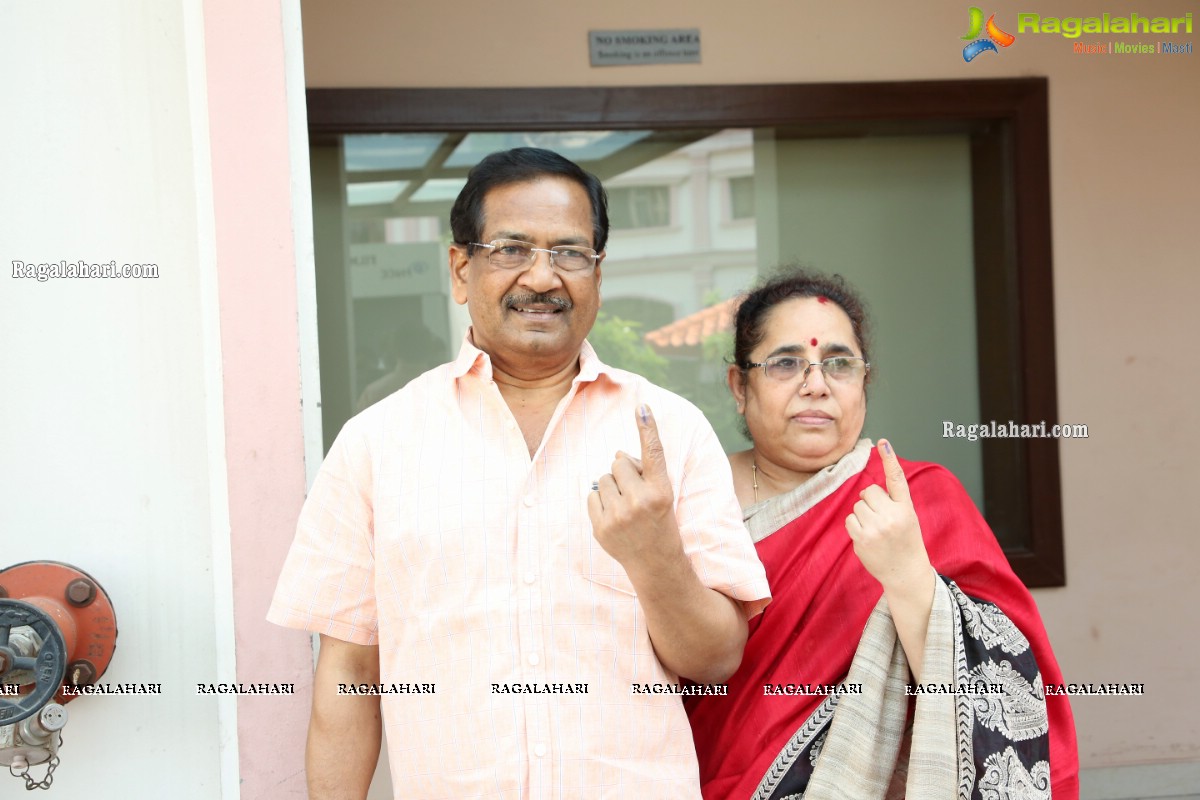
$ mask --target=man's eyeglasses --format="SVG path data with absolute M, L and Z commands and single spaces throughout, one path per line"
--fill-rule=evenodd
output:
M 576 245 L 562 245 L 547 249 L 535 247 L 532 243 L 508 239 L 499 239 L 486 243 L 470 243 L 471 247 L 486 248 L 490 250 L 488 257 L 489 264 L 494 268 L 508 270 L 526 268 L 532 264 L 538 252 L 547 252 L 552 266 L 563 272 L 580 272 L 593 268 L 600 256 L 596 251 L 590 248 Z
M 812 362 L 800 357 L 783 355 L 770 357 L 761 363 L 746 362 L 741 366 L 745 369 L 761 367 L 768 378 L 780 382 L 788 382 L 801 375 L 806 380 L 810 370 L 819 366 L 826 380 L 842 383 L 854 383 L 862 380 L 871 367 L 862 357 L 833 356 L 818 362 Z

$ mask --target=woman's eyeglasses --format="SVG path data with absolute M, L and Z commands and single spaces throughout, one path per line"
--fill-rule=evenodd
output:
M 852 383 L 862 380 L 871 367 L 862 357 L 832 356 L 816 363 L 797 356 L 782 355 L 767 358 L 761 363 L 747 362 L 741 365 L 745 369 L 761 367 L 768 378 L 780 382 L 793 381 L 798 375 L 806 379 L 812 367 L 820 367 L 826 380 L 842 383 Z

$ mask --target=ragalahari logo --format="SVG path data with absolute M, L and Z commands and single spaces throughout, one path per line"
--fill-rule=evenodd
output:
M 972 40 L 963 49 L 964 61 L 969 62 L 985 51 L 998 52 L 997 46 L 1002 47 L 1008 47 L 1015 41 L 1015 37 L 999 28 L 995 22 L 995 14 L 991 15 L 984 25 L 984 16 L 982 10 L 977 7 L 971 7 L 969 11 L 970 29 L 967 35 L 960 38 L 964 40 Z M 979 38 L 981 31 L 986 30 L 987 38 Z

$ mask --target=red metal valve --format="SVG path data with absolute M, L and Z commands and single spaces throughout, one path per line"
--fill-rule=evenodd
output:
M 91 575 L 71 565 L 49 561 L 35 561 L 14 565 L 0 571 L 0 596 L 24 601 L 45 612 L 54 622 L 63 636 L 68 659 L 63 686 L 87 685 L 95 682 L 104 674 L 113 656 L 117 633 L 115 614 L 109 596 Z M 55 698 L 56 703 L 65 704 L 77 695 L 64 695 L 60 687 Z

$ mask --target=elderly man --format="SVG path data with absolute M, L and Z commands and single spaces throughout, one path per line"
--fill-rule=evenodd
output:
M 608 225 L 604 193 L 597 178 L 550 151 L 525 148 L 491 155 L 473 169 L 452 210 L 449 266 L 454 300 L 467 304 L 472 323 L 456 360 L 426 373 L 345 424 L 311 487 L 268 619 L 321 634 L 307 751 L 308 784 L 313 798 L 365 797 L 379 749 L 381 703 L 396 798 L 700 798 L 696 761 L 678 680 L 719 684 L 739 666 L 750 618 L 769 600 L 765 575 L 743 528 L 726 460 L 710 427 L 694 406 L 637 376 L 602 364 L 585 339 L 596 318 Z

